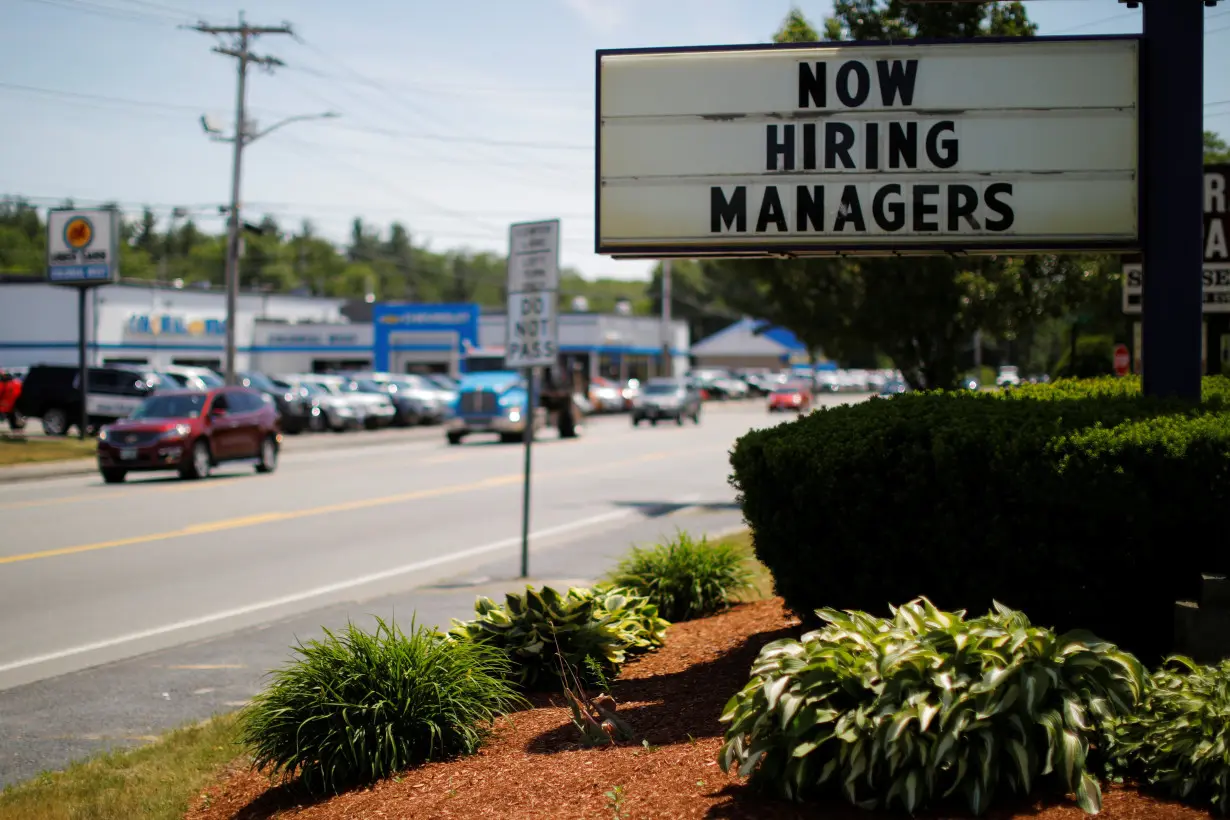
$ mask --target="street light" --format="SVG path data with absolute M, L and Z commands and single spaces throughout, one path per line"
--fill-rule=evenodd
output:
M 226 263 L 226 323 L 225 378 L 227 384 L 235 384 L 236 333 L 235 329 L 239 280 L 239 253 L 241 222 L 239 210 L 242 154 L 244 148 L 251 143 L 292 122 L 337 118 L 341 114 L 330 112 L 288 117 L 262 130 L 256 131 L 245 115 L 244 106 L 244 83 L 241 71 L 235 134 L 229 137 L 223 135 L 220 128 L 206 115 L 199 118 L 203 129 L 213 141 L 233 143 L 232 191 L 229 212 L 228 237 Z

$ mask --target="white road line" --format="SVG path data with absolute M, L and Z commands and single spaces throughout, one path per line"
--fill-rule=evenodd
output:
M 319 597 L 418 571 L 450 562 L 520 545 L 520 535 L 483 545 L 386 570 L 276 598 L 199 617 L 179 621 L 153 628 L 0 665 L 0 674 L 87 653 L 209 624 Z M 639 514 L 636 510 L 618 510 L 531 532 L 530 539 L 541 539 L 597 524 L 633 517 Z

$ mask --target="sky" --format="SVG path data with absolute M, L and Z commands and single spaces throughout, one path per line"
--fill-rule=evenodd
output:
M 614 260 L 593 254 L 594 50 L 604 48 L 761 42 L 768 40 L 794 4 L 817 26 L 832 11 L 830 0 L 317 0 L 0 0 L 0 195 L 20 195 L 43 207 L 71 198 L 81 207 L 116 200 L 129 212 L 148 205 L 163 219 L 182 206 L 204 230 L 222 230 L 218 208 L 229 200 L 231 146 L 208 138 L 201 115 L 230 133 L 234 122 L 236 62 L 212 51 L 218 39 L 181 26 L 237 24 L 241 10 L 251 25 L 290 25 L 295 35 L 261 36 L 252 51 L 282 59 L 284 67 L 249 73 L 249 117 L 262 129 L 288 117 L 336 112 L 339 118 L 289 123 L 257 141 L 244 151 L 242 201 L 246 220 L 270 214 L 289 230 L 308 218 L 320 235 L 344 243 L 356 215 L 380 231 L 399 220 L 428 248 L 506 251 L 509 222 L 561 218 L 561 262 L 590 277 L 645 278 L 652 263 Z M 1026 0 L 1026 8 L 1042 34 L 1140 33 L 1141 13 L 1113 0 Z M 1230 132 L 1230 3 L 1206 10 L 1205 128 Z

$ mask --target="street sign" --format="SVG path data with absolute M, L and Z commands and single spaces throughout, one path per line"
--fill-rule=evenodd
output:
M 559 284 L 559 248 L 560 220 L 548 220 L 539 222 L 514 224 L 510 228 L 507 291 L 507 336 L 505 366 L 511 368 L 524 368 L 553 365 L 558 354 L 558 321 L 556 303 Z
M 118 276 L 119 263 L 118 244 L 119 229 L 118 210 L 51 209 L 48 215 L 47 256 L 47 278 L 52 284 L 85 286 L 90 287 L 113 282 Z
M 1230 264 L 1223 262 L 1213 263 L 1205 261 L 1202 272 L 1203 286 L 1203 310 L 1204 314 L 1230 313 Z M 1123 311 L 1127 314 L 1138 314 L 1142 313 L 1143 297 L 1143 266 L 1138 263 L 1123 264 L 1123 280 L 1122 297 Z
M 508 331 L 504 365 L 509 368 L 548 366 L 554 364 L 558 355 L 558 316 L 556 308 L 556 292 L 552 290 L 511 294 L 508 303 Z
M 1128 347 L 1124 344 L 1120 343 L 1115 346 L 1113 356 L 1113 363 L 1115 375 L 1121 377 L 1129 374 L 1131 367 L 1131 356 Z

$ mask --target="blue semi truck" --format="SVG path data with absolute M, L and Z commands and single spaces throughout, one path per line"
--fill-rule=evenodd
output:
M 504 442 L 522 441 L 530 431 L 554 425 L 563 439 L 579 437 L 582 426 L 582 414 L 573 399 L 575 375 L 562 361 L 555 366 L 540 369 L 541 377 L 534 386 L 535 406 L 532 420 L 527 418 L 527 399 L 528 385 L 524 375 L 516 371 L 494 368 L 503 366 L 502 354 L 496 362 L 486 355 L 466 362 L 466 372 L 461 378 L 445 428 L 448 444 L 459 445 L 465 437 L 475 433 L 494 433 Z

